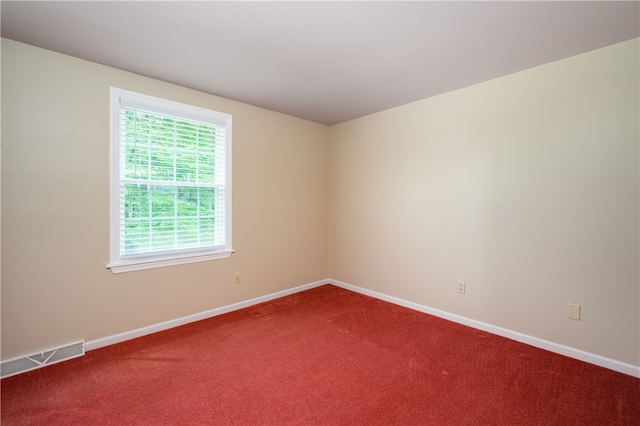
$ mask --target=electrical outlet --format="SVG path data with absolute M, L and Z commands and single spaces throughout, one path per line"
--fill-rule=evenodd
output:
M 234 283 L 237 284 L 241 282 L 241 273 L 239 272 L 235 272 L 234 275 Z
M 457 281 L 457 292 L 461 294 L 465 294 L 466 283 L 463 281 Z
M 569 319 L 577 320 L 580 321 L 580 313 L 581 309 L 580 305 L 570 303 L 568 304 L 567 315 Z

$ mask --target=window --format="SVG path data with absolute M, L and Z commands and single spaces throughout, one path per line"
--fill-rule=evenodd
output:
M 121 90 L 111 87 L 111 260 L 108 267 L 115 273 L 223 258 L 231 256 L 231 115 Z

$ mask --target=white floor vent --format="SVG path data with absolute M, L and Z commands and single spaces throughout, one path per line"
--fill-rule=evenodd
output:
M 4 378 L 52 364 L 84 355 L 85 351 L 84 346 L 84 341 L 77 342 L 53 348 L 27 355 L 3 361 L 0 364 L 0 377 Z

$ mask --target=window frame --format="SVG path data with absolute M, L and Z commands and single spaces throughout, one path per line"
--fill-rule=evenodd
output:
M 107 266 L 114 274 L 177 265 L 227 258 L 234 252 L 232 245 L 232 219 L 231 212 L 232 202 L 231 179 L 232 115 L 212 110 L 113 87 L 110 87 L 110 262 Z M 120 158 L 120 107 L 123 99 L 127 99 L 125 103 L 138 105 L 151 112 L 170 115 L 189 121 L 197 121 L 225 127 L 224 146 L 225 181 L 224 186 L 224 244 L 218 246 L 187 249 L 175 249 L 141 254 L 124 258 L 121 252 L 121 225 L 120 217 L 122 197 L 121 193 Z

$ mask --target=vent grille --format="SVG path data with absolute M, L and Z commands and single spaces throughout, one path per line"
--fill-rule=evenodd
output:
M 52 364 L 84 355 L 85 351 L 84 344 L 84 340 L 66 345 L 48 349 L 38 352 L 0 362 L 0 377 L 4 378 Z

